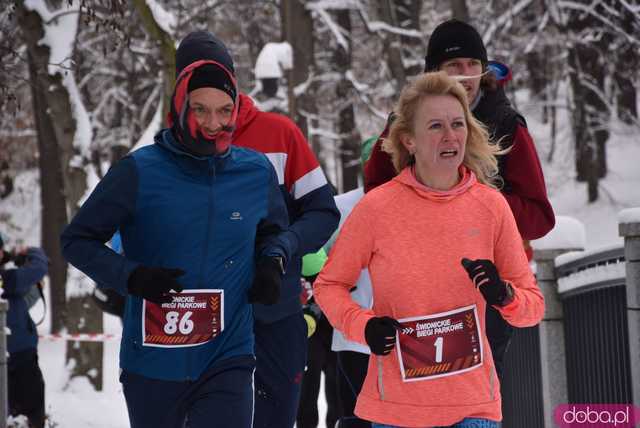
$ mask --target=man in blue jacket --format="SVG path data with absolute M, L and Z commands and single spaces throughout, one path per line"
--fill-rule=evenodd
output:
M 7 325 L 10 329 L 10 333 L 7 338 L 7 345 L 9 356 L 7 369 L 8 379 L 8 395 L 9 413 L 14 416 L 26 415 L 31 427 L 42 428 L 45 424 L 45 394 L 43 377 L 38 362 L 37 346 L 38 338 L 36 327 L 28 312 L 28 307 L 25 297 L 48 272 L 48 259 L 40 248 L 28 248 L 15 251 L 5 251 L 3 238 L 0 234 L 0 284 L 2 288 L 2 298 L 9 301 L 9 309 L 7 315 Z M 15 262 L 16 268 L 5 269 L 5 264 L 11 261 Z
M 213 38 L 195 46 L 180 45 L 176 57 L 191 56 L 190 50 L 207 52 L 207 60 L 189 61 L 177 78 L 169 113 L 169 128 L 157 133 L 154 144 L 135 151 L 116 164 L 101 181 L 62 234 L 63 253 L 67 260 L 102 286 L 112 288 L 127 296 L 120 356 L 121 379 L 132 428 L 183 427 L 187 421 L 190 428 L 221 427 L 251 427 L 253 414 L 253 373 L 255 366 L 252 303 L 273 304 L 278 300 L 283 271 L 293 254 L 289 240 L 282 232 L 287 228 L 287 214 L 275 171 L 266 156 L 255 151 L 230 145 L 238 110 L 238 95 L 231 57 L 222 43 Z M 105 245 L 117 229 L 121 232 L 123 255 L 118 254 Z
M 297 412 L 307 351 L 307 326 L 303 316 L 300 295 L 301 258 L 304 254 L 317 252 L 330 237 L 338 225 L 340 217 L 333 198 L 333 193 L 317 160 L 300 130 L 288 117 L 279 114 L 259 111 L 247 95 L 240 93 L 238 97 L 239 110 L 232 139 L 232 145 L 255 150 L 266 155 L 276 170 L 279 186 L 285 201 L 290 225 L 284 235 L 291 251 L 291 256 L 283 281 L 282 294 L 275 305 L 266 306 L 258 302 L 254 306 L 255 323 L 254 328 L 256 342 L 255 349 L 257 364 L 255 375 L 255 428 L 293 428 Z M 184 68 L 195 61 L 216 59 L 215 52 L 203 48 L 216 39 L 210 32 L 198 31 L 187 35 L 181 43 L 176 58 L 177 75 L 183 73 Z M 222 70 L 211 70 L 215 79 L 224 78 Z

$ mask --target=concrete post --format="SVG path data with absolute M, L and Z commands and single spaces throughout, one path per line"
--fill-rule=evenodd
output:
M 579 251 L 584 250 L 585 233 L 583 225 L 575 219 L 558 216 L 556 220 L 556 227 L 544 239 L 533 242 L 534 258 L 537 268 L 536 274 L 539 286 L 545 299 L 545 315 L 539 326 L 541 371 L 542 375 L 542 393 L 545 428 L 555 428 L 554 411 L 557 406 L 568 402 L 563 315 L 563 308 L 558 291 L 557 277 L 555 267 L 555 258 L 560 255 L 572 251 Z
M 619 235 L 624 237 L 625 248 L 626 276 L 627 316 L 628 323 L 630 360 L 632 377 L 631 382 L 632 387 L 633 403 L 636 406 L 640 406 L 640 221 L 636 220 L 627 222 L 623 219 L 621 214 L 621 220 L 619 224 Z
M 7 333 L 6 316 L 9 305 L 7 301 L 0 298 L 0 428 L 6 428 L 8 413 L 8 389 L 7 366 L 7 354 L 6 331 Z M 0 283 L 2 282 L 0 278 Z

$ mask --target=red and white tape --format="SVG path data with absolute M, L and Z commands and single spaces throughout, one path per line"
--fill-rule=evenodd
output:
M 88 333 L 84 333 L 80 334 L 51 334 L 39 335 L 40 340 L 57 341 L 75 341 L 96 342 L 119 341 L 121 337 L 120 335 L 99 333 L 94 334 Z

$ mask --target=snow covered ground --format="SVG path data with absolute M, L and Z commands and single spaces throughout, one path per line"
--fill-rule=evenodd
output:
M 565 111 L 560 110 L 557 143 L 552 163 L 546 160 L 550 145 L 547 126 L 539 122 L 539 106 L 529 101 L 526 91 L 517 93 L 518 106 L 525 116 L 537 145 L 542 162 L 551 200 L 557 215 L 569 216 L 578 219 L 585 225 L 587 250 L 621 242 L 617 230 L 617 215 L 623 208 L 640 207 L 640 168 L 636 165 L 640 159 L 640 144 L 637 140 L 637 129 L 615 124 L 608 146 L 609 175 L 601 182 L 601 199 L 593 204 L 588 204 L 585 184 L 574 182 L 573 147 Z M 104 391 L 95 392 L 89 383 L 80 379 L 68 380 L 68 371 L 64 362 L 65 346 L 63 341 L 41 340 L 39 347 L 41 365 L 45 377 L 46 389 L 47 411 L 51 418 L 52 426 L 68 428 L 128 428 L 127 412 L 118 377 L 118 341 L 105 342 L 104 363 Z M 0 216 L 5 234 L 12 236 L 22 235 L 24 244 L 39 245 L 40 228 L 39 221 L 40 209 L 37 171 L 30 171 L 19 176 L 16 182 L 16 191 L 0 205 Z M 120 329 L 119 320 L 110 316 L 105 316 L 105 332 L 119 334 Z M 39 329 L 43 335 L 47 333 L 49 322 L 45 322 Z M 326 404 L 321 398 L 321 428 Z M 35 319 L 39 318 L 40 307 L 36 305 L 33 310 Z
M 107 341 L 104 345 L 103 367 L 104 371 L 103 382 L 103 391 L 97 392 L 85 378 L 75 378 L 69 382 L 69 371 L 65 366 L 65 342 L 61 340 L 55 341 L 41 339 L 39 343 L 39 352 L 41 369 L 45 378 L 46 390 L 46 410 L 50 420 L 49 426 L 76 428 L 129 428 L 127 412 L 121 385 L 118 380 L 119 371 L 118 364 L 119 341 Z M 113 316 L 105 315 L 105 332 L 120 334 L 120 321 Z
M 586 231 L 586 249 L 592 249 L 615 243 L 622 243 L 622 239 L 618 235 L 618 214 L 621 210 L 640 206 L 640 143 L 638 139 L 638 128 L 624 125 L 614 120 L 607 148 L 608 175 L 600 182 L 600 199 L 591 205 L 587 201 L 586 183 L 575 182 L 574 151 L 571 132 L 568 123 L 567 110 L 558 107 L 558 127 L 555 150 L 552 163 L 547 158 L 551 144 L 548 125 L 540 123 L 540 105 L 529 100 L 527 91 L 519 91 L 517 95 L 518 107 L 525 117 L 537 147 L 545 176 L 549 196 L 556 215 L 573 217 L 584 224 Z

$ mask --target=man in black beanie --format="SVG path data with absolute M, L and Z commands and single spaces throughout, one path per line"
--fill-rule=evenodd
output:
M 318 251 L 338 226 L 340 215 L 333 198 L 333 193 L 320 166 L 307 141 L 293 121 L 281 114 L 259 111 L 250 97 L 238 91 L 235 105 L 237 112 L 232 128 L 231 143 L 236 146 L 252 149 L 265 154 L 272 163 L 278 176 L 280 192 L 285 200 L 289 227 L 282 237 L 291 255 L 283 279 L 281 296 L 274 305 L 266 306 L 260 302 L 254 304 L 254 324 L 256 365 L 255 378 L 255 405 L 254 428 L 291 428 L 295 423 L 307 350 L 307 325 L 303 316 L 300 295 L 301 260 L 303 255 Z M 218 69 L 208 74 L 209 79 L 215 78 L 220 89 L 221 67 L 233 73 L 233 63 L 224 45 L 209 33 L 197 32 L 189 35 L 181 43 L 176 56 L 176 70 L 179 81 L 193 64 L 205 60 L 216 60 Z M 256 284 L 268 280 L 268 266 L 258 260 L 256 266 Z M 190 92 L 191 101 L 198 90 Z
M 275 170 L 266 155 L 230 144 L 236 128 L 239 104 L 232 59 L 224 45 L 207 32 L 199 31 L 186 36 L 177 51 L 176 60 L 179 70 L 168 116 L 169 127 L 158 132 L 153 144 L 134 151 L 113 166 L 101 181 L 64 231 L 61 238 L 63 253 L 68 261 L 103 286 L 126 296 L 120 357 L 121 376 L 131 427 L 208 428 L 214 425 L 252 428 L 254 403 L 253 375 L 255 367 L 252 303 L 272 305 L 278 302 L 284 270 L 294 253 L 288 234 L 288 216 Z M 118 229 L 121 235 L 123 254 L 117 253 L 105 245 Z
M 458 79 L 467 92 L 468 102 L 476 119 L 480 120 L 488 129 L 492 141 L 500 143 L 503 148 L 511 148 L 507 154 L 499 158 L 499 172 L 504 182 L 502 192 L 509 204 L 524 242 L 528 257 L 532 255 L 528 244 L 529 240 L 541 238 L 553 228 L 555 221 L 553 210 L 547 196 L 545 182 L 536 149 L 523 117 L 513 109 L 504 92 L 503 85 L 507 81 L 499 81 L 489 65 L 486 48 L 480 35 L 474 27 L 464 22 L 453 19 L 444 22 L 437 26 L 430 37 L 425 60 L 425 72 L 442 71 Z M 396 174 L 389 155 L 381 150 L 382 141 L 387 135 L 394 115 L 390 115 L 385 129 L 374 146 L 370 159 L 365 168 L 365 191 L 369 191 L 393 178 Z M 498 375 L 502 377 L 503 361 L 513 330 L 493 307 L 487 306 L 486 329 Z

